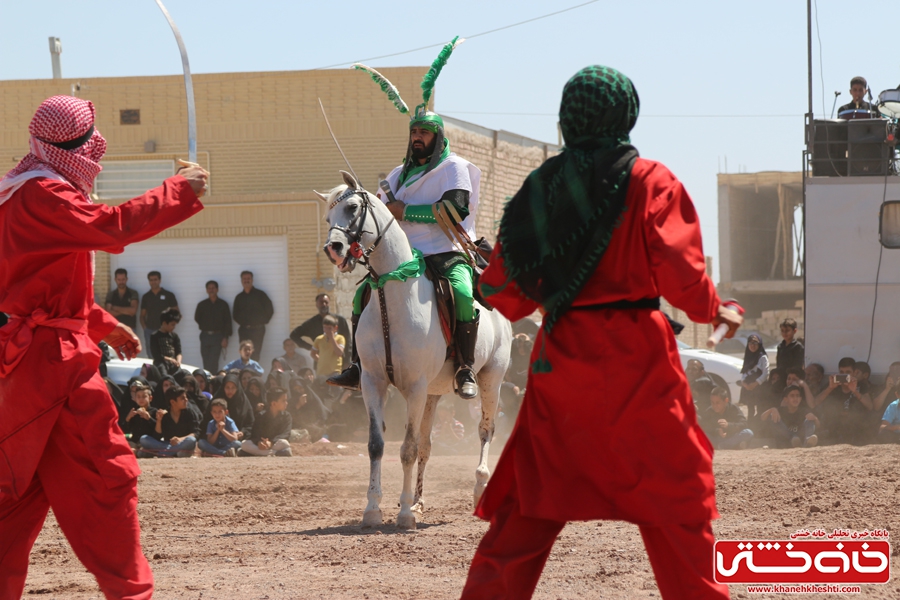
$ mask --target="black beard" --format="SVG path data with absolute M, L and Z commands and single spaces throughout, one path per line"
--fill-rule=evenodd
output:
M 435 137 L 430 144 L 426 147 L 417 146 L 411 144 L 411 155 L 414 160 L 419 160 L 424 159 L 430 157 L 434 153 L 437 137 Z

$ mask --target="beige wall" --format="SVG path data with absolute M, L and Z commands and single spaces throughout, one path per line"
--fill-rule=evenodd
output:
M 299 324 L 314 312 L 313 298 L 319 291 L 310 281 L 331 277 L 338 279 L 336 311 L 349 316 L 353 288 L 361 273 L 340 277 L 318 249 L 326 231 L 313 189 L 325 191 L 340 183 L 339 169 L 347 169 L 327 130 L 316 99 L 321 98 L 338 139 L 365 187 L 377 190 L 378 173 L 388 173 L 405 154 L 408 121 L 364 73 L 340 70 L 194 75 L 199 161 L 211 171 L 211 190 L 202 213 L 157 237 L 169 238 L 287 234 L 288 240 L 291 326 Z M 97 110 L 97 127 L 108 140 L 107 160 L 131 160 L 187 158 L 187 121 L 182 76 L 14 81 L 0 82 L 0 160 L 10 169 L 28 150 L 27 125 L 40 102 L 53 94 L 72 94 L 93 101 Z M 446 128 L 454 151 L 483 170 L 477 232 L 493 240 L 504 201 L 513 195 L 529 172 L 542 162 L 549 151 L 533 142 L 521 145 L 514 136 L 455 121 Z M 427 67 L 382 69 L 413 107 L 420 96 L 419 83 Z M 95 294 L 102 299 L 110 287 L 108 254 L 97 253 Z M 140 125 L 120 125 L 120 110 L 140 109 Z M 145 143 L 154 142 L 155 152 L 145 153 Z

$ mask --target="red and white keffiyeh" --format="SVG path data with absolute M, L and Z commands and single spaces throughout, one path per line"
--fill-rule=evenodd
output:
M 25 181 L 33 176 L 42 176 L 49 171 L 60 176 L 88 197 L 95 179 L 102 169 L 99 163 L 106 150 L 106 141 L 94 127 L 95 111 L 93 102 L 69 96 L 54 96 L 44 101 L 38 108 L 29 126 L 31 137 L 29 141 L 31 152 L 0 180 L 0 204 L 4 201 Z M 85 143 L 72 149 L 63 149 L 57 146 L 85 136 L 94 130 Z

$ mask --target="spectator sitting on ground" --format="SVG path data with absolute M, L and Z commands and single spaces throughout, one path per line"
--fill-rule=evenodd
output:
M 209 401 L 205 396 L 200 393 L 196 379 L 186 370 L 182 370 L 178 373 L 184 374 L 183 381 L 180 381 L 180 385 L 185 388 L 189 402 L 189 406 L 193 411 L 198 422 L 202 421 L 202 416 L 206 411 L 209 405 Z M 176 381 L 179 381 L 177 373 L 176 375 Z
M 199 440 L 198 445 L 203 454 L 209 456 L 227 456 L 232 457 L 236 456 L 237 450 L 241 448 L 240 433 L 235 423 L 228 415 L 228 406 L 226 401 L 222 398 L 213 400 L 210 406 L 211 419 L 208 424 L 206 431 L 206 439 Z
M 291 414 L 287 411 L 288 401 L 288 392 L 280 388 L 269 390 L 266 396 L 268 408 L 259 415 L 255 421 L 250 438 L 242 442 L 241 451 L 247 455 L 262 456 L 292 456 L 289 440 L 292 427 Z
M 324 405 L 320 397 L 312 390 L 307 387 L 305 379 L 295 375 L 290 382 L 290 410 L 294 428 L 304 429 L 308 432 L 310 441 L 315 442 L 321 439 L 326 430 L 326 424 L 330 412 Z
M 135 406 L 131 408 L 125 417 L 122 429 L 125 434 L 130 434 L 129 444 L 136 453 L 140 448 L 139 440 L 146 435 L 153 435 L 155 431 L 157 409 L 150 405 L 151 396 L 149 387 L 139 380 L 135 380 L 130 387 Z
M 810 411 L 800 408 L 803 401 L 801 389 L 797 386 L 789 386 L 784 389 L 783 396 L 785 401 L 784 405 L 772 408 L 763 413 L 761 419 L 765 423 L 769 423 L 767 437 L 775 438 L 777 447 L 781 448 L 805 446 L 812 447 L 818 443 L 818 437 L 815 432 L 819 422 L 818 418 Z
M 264 393 L 265 387 L 261 378 L 257 377 L 251 377 L 244 390 L 247 399 L 257 415 L 267 409 Z
M 302 368 L 311 368 L 312 365 L 307 356 L 297 352 L 297 345 L 292 339 L 288 338 L 283 341 L 283 347 L 285 354 L 280 357 L 286 362 L 289 368 L 285 370 L 288 370 L 298 373 Z
M 710 441 L 715 449 L 746 449 L 749 442 L 753 437 L 753 431 L 747 428 L 747 420 L 740 408 L 730 402 L 728 398 L 728 391 L 721 387 L 715 387 L 710 394 L 710 407 L 700 415 L 700 423 Z
M 705 411 L 710 405 L 710 394 L 712 389 L 716 387 L 712 379 L 705 370 L 704 365 L 698 359 L 691 359 L 686 363 L 685 373 L 691 389 L 692 397 L 698 413 Z
M 457 448 L 465 435 L 465 430 L 463 424 L 459 421 L 455 419 L 455 410 L 454 403 L 450 399 L 439 402 L 436 408 L 436 416 L 432 431 L 432 441 L 436 448 L 449 450 Z
M 514 336 L 511 351 L 511 361 L 505 376 L 505 381 L 510 382 L 521 390 L 524 390 L 527 384 L 528 370 L 531 362 L 530 357 L 533 346 L 533 342 L 527 333 L 519 333 Z
M 829 384 L 816 399 L 817 408 L 821 411 L 823 426 L 829 433 L 829 437 L 838 443 L 848 443 L 859 445 L 866 443 L 869 437 L 868 422 L 868 414 L 873 408 L 872 399 L 859 391 L 857 379 L 853 375 L 856 364 L 855 360 L 846 356 L 839 361 L 839 374 L 830 377 Z
M 234 369 L 240 370 L 251 369 L 260 375 L 264 374 L 264 370 L 260 364 L 251 358 L 254 351 L 254 346 L 252 341 L 248 340 L 241 340 L 239 347 L 240 358 L 228 363 L 223 369 L 226 373 Z
M 759 335 L 751 334 L 748 339 L 741 371 L 741 379 L 738 383 L 742 389 L 739 402 L 748 407 L 748 417 L 752 420 L 757 420 L 760 413 L 759 406 L 759 398 L 762 391 L 760 387 L 767 379 L 769 370 L 768 358 Z
M 174 331 L 181 318 L 181 314 L 177 308 L 167 308 L 160 316 L 160 325 L 158 330 L 150 336 L 150 352 L 155 366 L 164 374 L 173 374 L 181 369 L 182 353 L 182 348 L 179 336 Z
M 222 385 L 213 398 L 220 398 L 226 401 L 229 417 L 233 419 L 240 433 L 239 440 L 249 436 L 254 422 L 254 412 L 244 393 L 239 380 L 238 374 L 230 373 L 224 377 Z M 210 410 L 205 414 L 201 430 L 205 433 L 209 422 L 212 418 Z
M 161 409 L 157 411 L 154 435 L 145 435 L 140 440 L 141 452 L 145 454 L 167 457 L 175 456 L 184 458 L 192 456 L 195 448 L 198 435 L 199 425 L 192 412 L 188 407 L 188 399 L 184 388 L 176 385 L 168 389 L 165 395 L 170 407 L 168 411 Z
M 787 370 L 786 386 L 796 386 L 800 388 L 803 393 L 804 399 L 808 408 L 812 410 L 816 408 L 815 396 L 807 384 L 804 380 L 805 370 L 798 367 L 793 367 Z M 781 403 L 784 404 L 784 398 Z
M 804 368 L 804 346 L 799 340 L 795 339 L 797 331 L 797 321 L 791 318 L 787 318 L 780 324 L 780 329 L 783 340 L 777 347 L 776 365 L 786 371 L 791 368 L 795 367 Z
M 869 379 L 871 375 L 871 367 L 866 361 L 856 361 L 854 365 L 853 376 L 858 380 L 857 388 L 861 394 L 868 394 L 871 398 L 871 383 Z
M 886 377 L 884 386 L 879 393 L 872 398 L 873 404 L 873 412 L 880 415 L 885 413 L 886 407 L 896 400 L 900 398 L 900 360 L 890 365 L 888 374 Z
M 805 366 L 805 379 L 814 397 L 819 395 L 827 385 L 824 368 L 821 364 L 815 363 Z
M 877 436 L 877 442 L 883 444 L 896 444 L 900 443 L 900 399 L 895 399 L 886 408 L 881 418 L 880 427 Z
M 213 395 L 211 389 L 210 375 L 205 370 L 201 369 L 197 369 L 192 374 L 197 383 L 199 393 L 207 399 L 207 401 L 211 400 Z
M 342 367 L 342 359 L 346 342 L 344 336 L 337 334 L 338 320 L 332 315 L 327 315 L 322 319 L 323 327 L 323 334 L 315 338 L 310 354 L 316 362 L 316 371 L 317 377 L 325 379 L 335 374 L 340 374 Z
M 280 387 L 284 389 L 288 389 L 290 381 L 294 374 L 287 362 L 284 358 L 279 357 L 272 360 L 271 369 L 266 381 L 266 388 L 276 387 Z
M 783 398 L 783 392 L 786 386 L 786 370 L 776 367 L 769 370 L 769 378 L 761 387 L 758 410 L 760 414 L 770 409 L 781 405 Z

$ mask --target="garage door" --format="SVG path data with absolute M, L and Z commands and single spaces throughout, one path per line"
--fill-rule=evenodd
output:
M 216 280 L 219 284 L 219 295 L 232 307 L 235 296 L 241 292 L 240 273 L 243 269 L 254 272 L 254 286 L 266 292 L 274 305 L 274 315 L 266 330 L 261 363 L 268 373 L 272 359 L 283 354 L 282 343 L 290 331 L 288 286 L 287 241 L 285 236 L 176 239 L 154 239 L 128 246 L 123 254 L 110 256 L 110 279 L 116 268 L 126 268 L 129 274 L 129 287 L 138 291 L 141 296 L 148 291 L 147 272 L 157 270 L 162 274 L 162 286 L 176 294 L 183 317 L 176 330 L 182 341 L 184 363 L 202 367 L 198 327 L 193 318 L 196 305 L 206 298 L 205 281 Z M 227 350 L 226 362 L 238 358 L 237 324 L 233 323 L 234 331 Z

